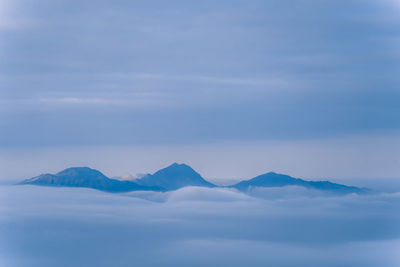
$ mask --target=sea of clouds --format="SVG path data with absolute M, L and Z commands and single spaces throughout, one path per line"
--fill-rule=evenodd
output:
M 23 186 L 0 186 L 0 266 L 8 267 L 121 266 L 303 266 L 308 267 L 319 266 L 374 266 L 396 267 L 400 265 L 400 193 L 377 193 L 369 195 L 326 196 L 318 192 L 295 187 L 275 188 L 252 188 L 247 195 L 231 189 L 188 187 L 168 193 L 150 192 L 135 192 L 120 194 L 112 194 L 83 188 L 56 188 L 25 185 Z

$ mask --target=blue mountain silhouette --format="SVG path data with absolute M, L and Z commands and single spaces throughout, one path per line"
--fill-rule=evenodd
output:
M 199 174 L 195 171 L 188 165 L 184 164 L 173 163 L 173 164 L 152 174 L 148 174 L 140 179 L 136 180 L 137 183 L 144 186 L 158 186 L 166 189 L 167 190 L 175 190 L 187 186 L 217 187 L 215 185 L 207 181 Z
M 123 181 L 109 178 L 97 170 L 86 167 L 74 167 L 66 169 L 56 174 L 43 174 L 23 181 L 18 184 L 28 184 L 46 186 L 85 187 L 110 192 L 125 192 L 141 190 L 164 191 L 175 190 L 186 186 L 215 187 L 219 187 L 207 181 L 199 174 L 189 166 L 184 164 L 175 163 L 152 174 L 148 174 L 141 178 L 134 181 Z M 370 192 L 368 189 L 361 188 L 334 183 L 327 181 L 308 181 L 286 175 L 270 172 L 251 179 L 243 181 L 233 185 L 224 187 L 234 188 L 240 191 L 246 192 L 250 187 L 273 187 L 296 186 L 319 190 L 335 194 L 342 194 L 355 193 L 360 194 Z
M 99 171 L 86 167 L 73 167 L 64 170 L 56 174 L 43 174 L 23 181 L 19 184 L 29 184 L 47 186 L 81 187 L 91 188 L 109 192 L 125 192 L 139 190 L 145 190 L 162 191 L 162 188 L 155 186 L 143 186 L 131 181 L 123 181 L 112 179 L 107 177 Z
M 274 172 L 270 172 L 258 176 L 249 180 L 243 181 L 231 186 L 241 191 L 245 191 L 252 187 L 272 187 L 295 186 L 299 186 L 311 189 L 315 189 L 329 192 L 338 194 L 359 193 L 365 193 L 369 190 L 352 186 L 348 186 L 327 181 L 308 181 L 301 179 L 282 174 L 278 174 Z

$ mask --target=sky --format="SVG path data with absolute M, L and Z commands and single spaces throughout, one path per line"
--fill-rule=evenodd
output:
M 218 1 L 86 0 L 0 0 L 0 267 L 89 266 L 283 266 L 334 266 L 399 267 L 400 229 L 400 29 L 400 0 L 222 0 Z M 309 180 L 325 180 L 374 189 L 371 194 L 357 195 L 329 196 L 319 191 L 291 186 L 279 188 L 253 188 L 243 193 L 234 189 L 189 187 L 169 192 L 134 192 L 114 194 L 83 188 L 43 187 L 28 185 L 9 185 L 43 173 L 55 173 L 72 166 L 88 166 L 99 170 L 109 177 L 152 173 L 174 162 L 189 164 L 205 178 L 217 184 L 230 184 L 271 171 Z
M 21 179 L 77 165 L 95 167 L 111 176 L 152 172 L 175 161 L 187 162 L 208 178 L 231 179 L 248 178 L 271 170 L 307 178 L 397 178 L 400 172 L 400 121 L 399 54 L 400 36 L 400 2 L 396 0 L 296 1 L 176 1 L 92 1 L 0 0 L 0 147 L 1 181 Z

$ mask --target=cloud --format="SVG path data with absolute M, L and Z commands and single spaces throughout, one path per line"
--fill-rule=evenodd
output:
M 40 103 L 53 103 L 76 104 L 110 104 L 114 103 L 112 100 L 108 99 L 98 99 L 94 98 L 90 99 L 86 98 L 80 98 L 67 97 L 63 98 L 40 98 L 35 101 L 38 101 Z
M 169 193 L 154 193 L 153 199 L 163 196 L 163 200 L 149 201 L 150 192 L 134 192 L 137 194 L 110 194 L 86 189 L 52 188 L 29 186 L 1 186 L 0 191 L 0 233 L 2 237 L 0 244 L 0 261 L 5 267 L 94 265 L 99 266 L 129 266 L 133 264 L 143 266 L 250 266 L 278 265 L 283 266 L 357 266 L 375 267 L 379 266 L 396 267 L 399 262 L 398 251 L 400 244 L 399 213 L 400 197 L 399 193 L 366 196 L 324 197 L 283 197 L 270 199 L 253 198 L 225 189 L 186 188 Z
M 269 199 L 291 199 L 295 198 L 295 199 L 303 197 L 309 198 L 310 197 L 326 197 L 330 195 L 329 192 L 324 192 L 319 190 L 311 189 L 306 188 L 298 186 L 286 186 L 282 188 L 271 187 L 273 188 L 254 187 L 250 187 L 246 193 L 250 195 L 255 197 L 259 197 Z
M 250 199 L 241 193 L 231 189 L 222 189 L 218 188 L 214 189 L 210 189 L 202 187 L 186 187 L 171 193 L 167 201 L 208 201 L 212 202 L 219 201 L 240 201 L 247 200 Z
M 3 0 L 1 1 L 0 2 L 0 31 L 5 31 L 20 30 L 26 28 L 28 28 L 35 22 L 31 20 L 27 20 L 27 19 L 20 16 L 15 16 L 15 10 L 14 1 L 7 0 Z
M 204 76 L 192 75 L 177 75 L 159 74 L 143 73 L 128 75 L 133 78 L 144 79 L 154 79 L 167 80 L 190 81 L 221 84 L 240 85 L 262 85 L 267 86 L 265 85 L 273 86 L 281 88 L 282 85 L 288 85 L 288 80 L 283 79 L 279 79 L 276 77 L 272 77 L 269 79 L 253 79 L 249 78 L 227 77 Z
M 184 162 L 195 168 L 206 179 L 222 185 L 227 185 L 271 171 L 309 180 L 327 180 L 344 184 L 381 190 L 385 191 L 400 188 L 399 182 L 395 182 L 399 172 L 400 143 L 397 135 L 356 135 L 343 138 L 304 140 L 284 140 L 245 142 L 224 141 L 194 144 L 181 143 L 169 145 L 154 144 L 150 145 L 143 144 L 129 145 L 99 146 L 70 146 L 38 147 L 3 148 L 0 152 L 0 181 L 8 181 L 15 183 L 21 180 L 44 173 L 55 173 L 63 169 L 73 166 L 88 166 L 102 171 L 109 177 L 120 176 L 126 173 L 152 173 L 174 162 Z M 60 128 L 54 129 L 49 133 L 38 129 L 31 129 L 30 135 L 47 135 L 50 141 L 57 130 L 61 132 L 68 129 L 61 123 Z M 76 135 L 88 134 L 94 142 L 100 135 L 107 137 L 103 129 L 100 133 L 86 132 L 82 128 L 76 128 Z M 142 136 L 154 137 L 153 133 L 143 130 Z M 121 136 L 130 135 L 129 130 Z M 393 178 L 390 181 L 383 178 Z M 20 168 L 22 163 L 25 168 Z
M 70 1 L 46 1 L 14 0 L 12 17 L 32 22 L 28 28 L 1 30 L 2 42 L 0 83 L 2 97 L 0 123 L 5 130 L 1 132 L 2 145 L 51 145 L 90 144 L 93 139 L 91 134 L 76 134 L 73 130 L 78 128 L 87 133 L 108 133 L 97 142 L 107 146 L 117 140 L 124 144 L 137 143 L 151 143 L 155 140 L 168 144 L 184 141 L 191 143 L 207 142 L 211 140 L 269 140 L 282 137 L 297 139 L 306 137 L 317 138 L 379 131 L 392 132 L 400 128 L 397 117 L 399 100 L 397 72 L 399 19 L 389 1 L 305 1 L 294 6 L 291 1 L 217 1 L 186 2 L 172 1 L 167 5 L 161 1 L 143 2 L 116 1 L 115 3 L 83 1 L 73 5 Z M 34 136 L 30 135 L 33 128 L 49 133 L 56 129 L 63 129 L 49 136 L 40 134 Z M 142 132 L 151 135 L 148 139 L 142 138 Z

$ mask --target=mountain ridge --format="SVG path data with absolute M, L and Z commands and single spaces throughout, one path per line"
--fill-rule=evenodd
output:
M 245 191 L 252 187 L 272 187 L 295 186 L 301 186 L 310 189 L 315 189 L 323 191 L 328 191 L 334 193 L 344 194 L 353 193 L 357 193 L 359 194 L 364 193 L 368 190 L 357 187 L 344 185 L 327 181 L 309 181 L 298 178 L 295 178 L 288 175 L 275 173 L 276 172 L 267 172 L 269 173 L 262 174 L 251 179 L 242 181 L 241 181 L 229 187 L 235 188 L 241 191 Z
M 152 174 L 148 174 L 134 181 L 113 179 L 106 176 L 99 171 L 88 167 L 71 167 L 54 174 L 42 174 L 23 181 L 19 183 L 20 185 L 27 184 L 46 186 L 85 187 L 113 193 L 135 191 L 143 190 L 148 191 L 167 191 L 176 190 L 188 186 L 196 186 L 212 188 L 216 187 L 231 188 L 244 192 L 248 191 L 251 187 L 271 187 L 300 186 L 309 189 L 315 189 L 336 194 L 346 194 L 353 193 L 362 194 L 368 192 L 368 189 L 351 186 L 335 183 L 328 181 L 309 181 L 283 174 L 272 172 L 265 173 L 248 180 L 244 180 L 232 185 L 224 186 L 219 186 L 209 182 L 188 165 L 182 164 L 174 163 L 166 167 L 157 171 Z
M 165 189 L 154 186 L 146 186 L 140 185 L 132 181 L 122 181 L 109 178 L 99 171 L 88 167 L 71 167 L 54 174 L 43 174 L 23 181 L 19 183 L 20 185 L 24 184 L 28 184 L 46 186 L 80 187 L 91 188 L 103 191 L 112 192 L 126 192 L 138 190 L 153 191 L 162 191 Z

